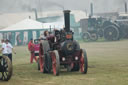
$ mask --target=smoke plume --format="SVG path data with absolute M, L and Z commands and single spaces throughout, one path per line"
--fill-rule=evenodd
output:
M 89 12 L 90 12 L 90 3 L 92 2 L 94 5 L 94 9 L 95 7 L 94 11 L 95 13 L 106 12 L 118 11 L 120 12 L 124 11 L 124 2 L 126 1 L 128 4 L 128 1 L 126 0 L 0 0 L 0 13 L 9 12 L 20 12 L 31 11 L 31 9 L 35 8 L 39 11 L 43 11 L 58 10 L 68 9 L 75 10 L 85 10 Z

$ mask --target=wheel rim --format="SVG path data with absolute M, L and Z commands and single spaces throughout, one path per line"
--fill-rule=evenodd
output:
M 83 40 L 86 41 L 90 40 L 90 33 L 87 32 L 83 34 Z
M 80 62 L 80 69 L 82 73 L 86 74 L 87 72 L 88 66 L 87 55 L 85 50 L 82 50 Z
M 83 52 L 80 60 L 81 62 L 80 66 L 81 70 L 82 74 L 84 71 L 84 59 Z
M 12 75 L 12 64 L 10 60 L 7 56 L 3 56 L 3 58 L 1 58 L 0 65 L 1 70 L 2 69 L 0 73 L 0 80 L 8 81 L 11 77 Z
M 52 52 L 52 62 L 53 74 L 57 76 L 59 75 L 60 64 L 58 51 L 56 50 Z
M 56 59 L 55 54 L 54 54 L 52 62 L 53 72 L 54 75 L 56 75 Z
M 114 40 L 118 40 L 119 36 L 119 32 L 118 28 L 112 25 L 107 27 L 104 29 L 104 38 L 107 40 L 111 40 L 109 41 Z

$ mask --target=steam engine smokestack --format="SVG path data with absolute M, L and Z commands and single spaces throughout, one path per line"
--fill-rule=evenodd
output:
M 93 3 L 91 3 L 90 6 L 90 13 L 91 11 L 90 15 L 93 16 Z
M 64 14 L 65 26 L 65 31 L 68 32 L 70 31 L 70 10 L 64 10 Z
M 37 21 L 38 17 L 38 16 L 36 8 L 33 8 L 32 11 L 34 11 L 35 15 L 35 18 Z
M 125 13 L 127 13 L 128 12 L 127 7 L 127 2 L 125 2 Z

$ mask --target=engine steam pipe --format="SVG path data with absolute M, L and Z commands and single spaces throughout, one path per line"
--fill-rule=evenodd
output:
M 93 16 L 93 3 L 90 3 L 90 13 L 91 11 L 90 15 Z
M 70 32 L 70 10 L 64 10 L 64 16 L 65 24 L 65 28 L 64 28 L 66 32 Z
M 127 6 L 127 2 L 125 2 L 125 13 L 127 13 L 128 11 Z

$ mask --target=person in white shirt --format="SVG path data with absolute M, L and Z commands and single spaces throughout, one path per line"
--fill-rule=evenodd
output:
M 8 56 L 8 53 L 5 42 L 4 40 L 1 40 L 2 44 L 2 50 L 1 48 L 2 54 L 3 55 Z
M 9 40 L 6 40 L 6 46 L 8 54 L 9 59 L 12 61 L 12 50 L 14 54 L 15 53 L 16 55 L 16 52 L 14 50 L 12 45 L 11 44 L 10 42 L 9 44 Z

